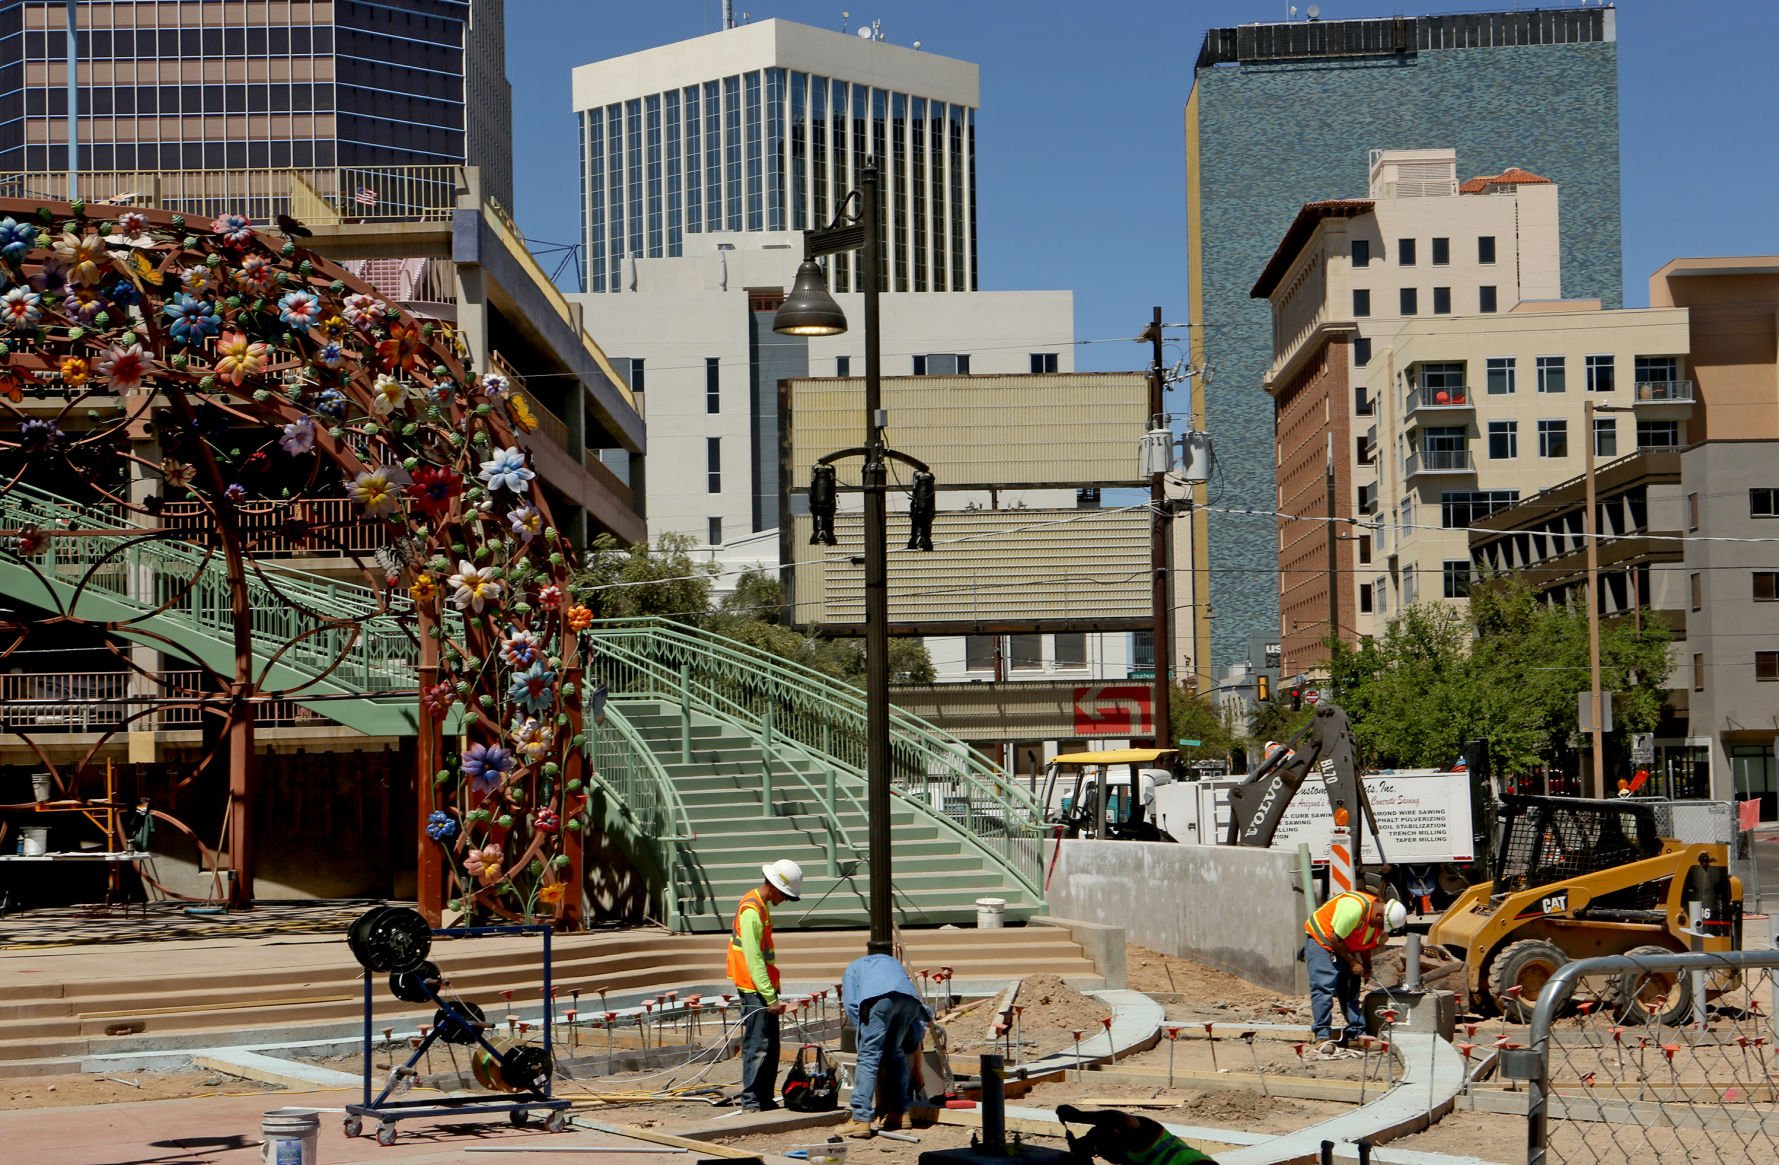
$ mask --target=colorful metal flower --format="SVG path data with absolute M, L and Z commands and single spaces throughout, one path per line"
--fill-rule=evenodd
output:
M 419 510 L 429 517 L 435 518 L 448 510 L 453 499 L 462 493 L 463 483 L 461 476 L 447 468 L 427 466 L 415 471 L 411 483 L 405 487 L 405 492 Z
M 67 280 L 86 286 L 94 286 L 100 284 L 112 264 L 104 238 L 91 232 L 80 235 L 65 231 L 55 243 L 55 256 L 63 266 Z
M 527 762 L 534 763 L 545 758 L 549 752 L 554 739 L 554 729 L 533 717 L 515 717 L 510 731 L 516 749 Z
M 348 411 L 348 402 L 346 397 L 337 390 L 331 388 L 323 391 L 317 402 L 317 409 L 322 415 L 336 419 L 344 418 Z
M 387 338 L 379 342 L 376 349 L 379 360 L 383 367 L 391 370 L 404 371 L 412 368 L 420 350 L 421 334 L 418 324 L 396 322 L 389 325 Z
M 410 597 L 417 604 L 427 604 L 438 596 L 438 586 L 436 580 L 430 573 L 422 572 L 416 578 L 409 588 Z
M 563 592 L 560 587 L 552 584 L 542 588 L 538 595 L 538 605 L 547 611 L 555 611 L 560 609 L 563 597 Z
M 315 424 L 309 416 L 302 416 L 295 421 L 283 426 L 278 441 L 280 446 L 285 452 L 294 456 L 308 453 L 313 450 L 315 443 Z
M 353 499 L 361 504 L 369 515 L 375 517 L 391 516 L 399 511 L 399 496 L 386 468 L 378 467 L 374 469 L 358 472 L 348 489 Z
M 77 388 L 87 383 L 91 376 L 91 368 L 85 359 L 69 355 L 60 362 L 59 371 L 65 385 L 72 388 Z
M 449 578 L 448 585 L 453 589 L 452 602 L 461 610 L 471 610 L 480 614 L 488 603 L 498 601 L 502 592 L 502 585 L 492 577 L 490 572 L 466 560 L 460 560 L 458 572 Z
M 114 344 L 100 360 L 98 366 L 98 374 L 107 379 L 116 392 L 125 393 L 138 389 L 155 367 L 152 357 L 138 343 L 124 347 Z
M 560 819 L 556 812 L 547 807 L 541 807 L 533 814 L 533 825 L 538 832 L 548 834 L 556 832 L 560 826 Z
M 23 421 L 20 425 L 18 433 L 20 446 L 29 452 L 40 452 L 55 448 L 63 443 L 65 436 L 53 420 L 31 418 Z
M 46 532 L 35 526 L 27 526 L 20 530 L 17 540 L 17 551 L 21 556 L 32 557 L 42 553 L 48 546 L 49 538 Z
M 566 900 L 568 887 L 565 882 L 549 882 L 538 889 L 537 899 L 540 904 L 555 906 Z
M 529 712 L 536 713 L 549 712 L 554 705 L 556 673 L 548 669 L 542 660 L 535 662 L 527 669 L 514 675 L 509 690 L 509 699 Z
M 403 382 L 387 374 L 379 374 L 374 383 L 371 396 L 371 411 L 379 416 L 388 416 L 405 405 L 409 394 L 408 388 Z
M 244 258 L 234 277 L 239 287 L 251 295 L 263 297 L 276 289 L 276 266 L 270 258 L 255 253 Z
M 239 387 L 246 378 L 262 372 L 269 363 L 269 348 L 265 342 L 251 340 L 243 333 L 231 331 L 222 334 L 216 342 L 217 360 L 215 366 L 215 373 Z
M 510 387 L 510 382 L 505 376 L 495 373 L 486 373 L 480 379 L 479 383 L 482 393 L 491 399 L 498 399 L 506 394 Z
M 339 342 L 329 341 L 321 346 L 315 354 L 314 361 L 317 365 L 331 370 L 337 369 L 344 363 L 346 356 L 345 350 Z
M 593 624 L 594 616 L 590 609 L 583 605 L 577 604 L 570 607 L 567 613 L 567 621 L 572 631 L 579 632 L 587 630 Z
M 321 310 L 321 301 L 309 290 L 299 289 L 286 294 L 279 302 L 280 320 L 295 332 L 306 333 L 319 321 Z
M 245 248 L 254 238 L 255 232 L 250 219 L 241 214 L 224 214 L 219 216 L 211 223 L 211 227 L 225 245 L 237 249 Z
M 172 339 L 184 347 L 200 344 L 219 332 L 220 321 L 216 315 L 214 304 L 205 299 L 181 293 L 163 306 L 163 313 L 170 321 L 168 331 Z
M 450 682 L 440 682 L 429 686 L 422 692 L 422 699 L 428 711 L 437 716 L 444 715 L 456 701 L 455 687 Z M 427 578 L 430 583 L 430 576 L 421 576 Z
M 508 664 L 516 668 L 528 667 L 542 656 L 543 646 L 538 636 L 530 631 L 509 626 L 501 646 L 502 655 Z
M 239 504 L 247 499 L 248 491 L 244 485 L 238 482 L 229 484 L 225 489 L 224 496 L 232 504 Z
M 41 318 L 41 296 L 25 287 L 14 287 L 0 296 L 0 324 L 11 330 L 34 327 Z
M 63 312 L 71 321 L 84 326 L 91 325 L 98 314 L 106 309 L 106 301 L 94 288 L 78 287 L 70 290 L 61 303 Z
M 425 832 L 434 840 L 442 843 L 448 841 L 458 833 L 459 827 L 457 821 L 449 814 L 442 810 L 435 810 L 429 816 Z
M 386 317 L 388 309 L 383 302 L 368 294 L 357 293 L 347 297 L 342 303 L 342 311 L 346 320 L 361 331 L 367 331 L 378 324 Z
M 19 222 L 10 216 L 0 219 L 0 257 L 13 262 L 21 261 L 28 250 L 37 245 L 38 237 L 37 229 L 33 224 Z
M 514 533 L 525 543 L 529 543 L 543 532 L 544 526 L 543 515 L 533 506 L 528 504 L 508 512 L 507 516 Z
M 460 768 L 463 776 L 471 781 L 472 791 L 485 795 L 497 788 L 512 766 L 514 757 L 511 751 L 498 745 L 485 745 L 478 743 L 470 746 L 464 753 Z
M 509 446 L 496 453 L 492 458 L 481 463 L 478 477 L 490 491 L 504 488 L 523 494 L 527 483 L 534 479 L 536 473 L 525 467 L 526 453 L 516 446 Z
M 170 488 L 190 488 L 195 480 L 196 472 L 195 466 L 177 459 L 169 458 L 162 461 L 161 470 L 165 484 Z
M 503 853 L 499 844 L 491 844 L 477 849 L 471 849 L 466 855 L 464 861 L 465 871 L 485 884 L 489 884 L 501 880 Z

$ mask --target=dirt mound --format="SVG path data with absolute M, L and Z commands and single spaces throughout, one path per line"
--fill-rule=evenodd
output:
M 1293 1111 L 1297 1107 L 1277 1098 L 1269 1098 L 1259 1091 L 1249 1090 L 1218 1091 L 1200 1094 L 1186 1101 L 1181 1108 L 1195 1117 L 1226 1124 L 1245 1121 L 1258 1121 L 1270 1114 Z
M 1181 997 L 1191 1009 L 1209 1012 L 1230 1011 L 1247 1018 L 1276 1019 L 1283 1015 L 1294 1015 L 1305 1000 L 1252 984 L 1234 975 L 1176 956 L 1168 956 L 1134 944 L 1127 946 L 1127 978 L 1130 989 L 1152 994 Z
M 1104 1030 L 1101 1020 L 1112 1015 L 1109 1005 L 1084 995 L 1068 985 L 1057 975 L 1043 974 L 1023 977 L 1013 1004 L 1023 1009 L 1020 1018 L 1021 1031 L 1028 1039 L 1032 1033 L 1066 1033 L 1081 1029 L 1084 1033 L 1083 1040 Z

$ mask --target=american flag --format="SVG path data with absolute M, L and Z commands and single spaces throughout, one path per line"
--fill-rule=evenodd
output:
M 360 187 L 356 191 L 354 200 L 357 204 L 368 207 L 374 207 L 378 204 L 379 198 L 378 194 L 375 190 L 368 187 Z

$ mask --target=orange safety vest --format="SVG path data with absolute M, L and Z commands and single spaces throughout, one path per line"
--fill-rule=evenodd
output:
M 727 958 L 727 976 L 742 992 L 758 992 L 749 969 L 742 939 L 741 924 L 743 913 L 752 908 L 759 912 L 763 926 L 761 937 L 761 952 L 767 967 L 772 989 L 776 992 L 780 984 L 780 972 L 776 965 L 772 925 L 769 907 L 756 887 L 742 897 L 735 912 Z
M 1377 900 L 1374 896 L 1362 892 L 1348 891 L 1331 898 L 1313 913 L 1305 924 L 1306 933 L 1326 949 L 1332 950 L 1332 939 L 1334 935 L 1334 918 L 1337 906 L 1343 897 L 1358 899 L 1364 911 L 1360 927 L 1343 940 L 1348 949 L 1355 952 L 1371 950 L 1377 947 L 1383 939 L 1383 927 L 1374 927 L 1370 920 L 1370 909 Z

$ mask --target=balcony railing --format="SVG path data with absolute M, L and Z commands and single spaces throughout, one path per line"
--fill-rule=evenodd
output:
M 1438 473 L 1475 473 L 1475 465 L 1468 450 L 1421 449 L 1411 452 L 1405 460 L 1405 476 L 1411 479 L 1421 474 Z
M 295 169 L 168 171 L 82 171 L 78 192 L 91 203 L 158 208 L 207 219 L 222 213 L 239 213 L 263 224 L 282 212 L 318 226 L 367 221 L 442 221 L 451 218 L 461 180 L 459 165 L 424 165 Z M 65 202 L 70 194 L 67 172 L 13 173 L 0 177 L 0 197 L 35 198 Z
M 1694 382 L 1688 378 L 1660 381 L 1640 381 L 1635 384 L 1634 403 L 1639 404 L 1670 403 L 1691 403 L 1695 401 Z
M 1441 410 L 1463 409 L 1468 411 L 1474 408 L 1470 391 L 1466 386 L 1453 386 L 1441 387 L 1424 385 L 1411 388 L 1406 396 L 1405 415 L 1412 416 L 1420 409 Z
M 377 520 L 364 518 L 362 508 L 346 498 L 324 498 L 237 509 L 236 520 L 255 556 L 289 558 L 373 553 L 388 542 L 387 528 Z M 215 523 L 202 504 L 195 502 L 166 502 L 158 516 L 159 526 L 188 532 L 186 540 L 200 545 L 207 544 Z M 113 515 L 121 528 L 135 524 L 138 518 L 115 503 L 92 507 Z
M 228 694 L 205 688 L 206 673 L 195 671 L 165 671 L 149 690 L 149 681 L 131 672 L 98 672 L 19 673 L 0 675 L 0 724 L 25 734 L 198 729 L 206 713 L 198 702 L 206 697 L 222 702 Z M 254 702 L 254 722 L 261 727 L 322 726 L 332 721 L 292 700 L 276 699 Z

